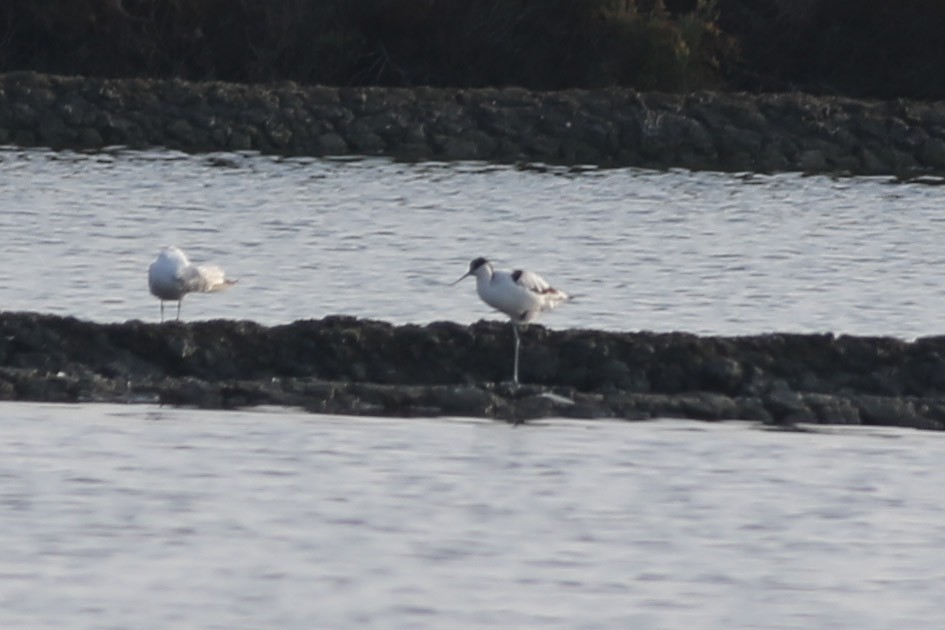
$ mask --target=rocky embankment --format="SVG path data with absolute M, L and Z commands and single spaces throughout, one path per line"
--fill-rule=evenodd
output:
M 775 424 L 815 423 L 889 425 L 941 430 L 945 425 L 945 336 L 915 340 L 804 334 L 770 334 L 741 337 L 702 337 L 680 333 L 616 333 L 587 330 L 554 331 L 532 325 L 523 336 L 521 386 L 508 385 L 512 354 L 512 335 L 508 324 L 484 321 L 468 327 L 452 323 L 395 326 L 387 323 L 336 316 L 272 327 L 244 321 L 150 324 L 137 321 L 107 325 L 39 313 L 0 313 L 0 399 L 57 402 L 142 402 L 213 408 L 235 408 L 258 405 L 289 405 L 323 413 L 407 416 L 457 415 L 519 421 L 542 417 L 643 419 L 669 417 L 709 420 L 746 419 Z
M 165 147 L 195 152 L 252 150 L 291 155 L 381 155 L 404 159 L 486 160 L 730 170 L 826 172 L 911 175 L 923 173 L 945 174 L 945 102 L 877 101 L 789 93 L 760 95 L 706 92 L 686 95 L 646 93 L 625 89 L 536 92 L 520 89 L 342 88 L 293 84 L 252 85 L 166 80 L 61 77 L 25 72 L 0 75 L 0 144 L 95 149 L 116 145 L 134 148 Z

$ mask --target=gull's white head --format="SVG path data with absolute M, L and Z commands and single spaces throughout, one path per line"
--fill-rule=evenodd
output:
M 159 251 L 158 258 L 177 262 L 183 264 L 189 264 L 189 261 L 185 253 L 179 248 L 175 246 L 163 246 Z

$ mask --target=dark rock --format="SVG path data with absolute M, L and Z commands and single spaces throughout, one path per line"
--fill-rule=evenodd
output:
M 640 94 L 629 89 L 581 90 L 536 93 L 521 89 L 337 88 L 293 84 L 249 85 L 137 79 L 89 79 L 26 73 L 0 74 L 0 139 L 29 147 L 39 142 L 56 147 L 97 147 L 116 142 L 135 147 L 166 146 L 193 151 L 254 149 L 298 155 L 380 154 L 408 158 L 534 160 L 557 163 L 591 163 L 609 166 L 681 167 L 742 170 L 912 174 L 926 172 L 945 173 L 945 113 L 940 103 L 901 101 L 885 102 L 789 93 L 752 95 L 703 92 L 688 95 Z
M 356 153 L 374 155 L 382 153 L 386 149 L 386 144 L 383 138 L 372 128 L 368 122 L 362 121 L 358 121 L 348 129 L 346 134 L 347 142 Z
M 170 136 L 176 140 L 186 142 L 190 141 L 194 135 L 194 128 L 187 120 L 178 118 L 170 121 L 166 129 Z
M 78 127 L 92 125 L 95 121 L 98 108 L 84 98 L 77 92 L 66 93 L 59 101 L 59 105 L 56 108 L 62 119 L 68 125 Z
M 729 357 L 713 357 L 703 363 L 703 383 L 714 390 L 722 391 L 727 394 L 735 394 L 742 388 L 744 372 L 740 364 L 735 360 Z
M 517 422 L 545 416 L 573 417 L 743 419 L 788 425 L 799 423 L 875 424 L 941 429 L 945 424 L 945 337 L 934 337 L 908 342 L 892 338 L 786 334 L 723 338 L 674 333 L 614 333 L 584 330 L 551 331 L 537 324 L 529 327 L 523 339 L 523 386 L 510 386 L 512 336 L 507 323 L 483 321 L 468 327 L 447 322 L 403 326 L 339 316 L 269 327 L 243 321 L 100 324 L 36 313 L 0 313 L 0 400 L 150 402 L 220 409 L 265 404 L 297 406 L 324 413 L 397 415 L 455 415 L 499 418 Z
M 791 391 L 773 391 L 764 400 L 765 405 L 775 421 L 792 424 L 802 422 L 816 422 L 817 418 L 799 394 Z
M 30 130 L 21 128 L 14 131 L 13 134 L 13 142 L 17 145 L 27 147 L 36 145 L 37 143 L 35 134 Z
M 491 411 L 495 404 L 494 396 L 485 390 L 470 386 L 439 386 L 429 388 L 424 395 L 424 402 L 433 408 L 437 409 L 439 415 L 447 415 L 473 417 L 487 417 L 491 415 Z
M 734 417 L 740 419 L 758 421 L 765 423 L 771 423 L 773 419 L 771 414 L 767 409 L 761 399 L 756 397 L 749 397 L 745 398 L 740 398 L 736 400 L 737 410 Z
M 919 149 L 918 153 L 918 157 L 921 162 L 927 166 L 934 169 L 945 169 L 945 140 L 938 138 L 927 138 Z
M 35 126 L 38 120 L 47 117 L 47 112 L 41 114 L 38 112 L 46 109 L 38 110 L 40 106 L 21 101 L 14 101 L 10 106 L 3 109 L 8 119 L 7 124 L 14 128 L 31 128 Z M 53 117 L 58 118 L 55 114 Z
M 861 167 L 860 172 L 869 175 L 881 174 L 889 171 L 887 164 L 870 148 L 865 147 L 860 150 Z
M 844 424 L 857 425 L 862 423 L 858 406 L 845 397 L 834 396 L 823 394 L 803 394 L 803 400 L 812 411 L 816 414 L 818 422 L 825 424 Z
M 737 418 L 739 411 L 738 405 L 733 399 L 726 395 L 707 392 L 698 392 L 690 394 L 685 394 L 678 397 L 680 408 L 685 417 L 703 420 L 720 420 Z
M 808 172 L 821 172 L 825 170 L 828 163 L 826 158 L 821 150 L 813 149 L 809 149 L 801 152 L 796 162 L 801 169 Z
M 467 138 L 450 136 L 435 133 L 432 137 L 433 147 L 436 155 L 444 159 L 471 159 L 470 156 L 474 156 L 478 157 L 486 152 L 472 140 Z
M 292 143 L 292 131 L 283 123 L 275 121 L 269 121 L 265 126 L 265 132 L 271 144 L 278 149 L 282 149 L 290 147 Z
M 37 132 L 40 140 L 44 143 L 52 147 L 59 147 L 66 146 L 75 139 L 74 131 L 63 122 L 60 118 L 53 116 L 44 116 L 39 122 Z
M 554 407 L 554 402 L 550 399 L 539 394 L 540 395 L 532 395 L 516 401 L 512 408 L 513 410 L 510 416 L 502 416 L 503 419 L 511 420 L 515 422 L 520 422 L 550 416 Z
M 236 151 L 240 151 L 249 150 L 253 148 L 252 138 L 250 134 L 240 130 L 235 130 L 230 133 L 225 145 L 223 148 Z
M 97 129 L 85 127 L 79 130 L 75 140 L 78 146 L 82 148 L 99 148 L 105 145 L 102 136 Z
M 338 134 L 333 132 L 329 132 L 318 137 L 315 141 L 315 149 L 319 155 L 342 155 L 349 152 L 348 146 L 344 139 Z

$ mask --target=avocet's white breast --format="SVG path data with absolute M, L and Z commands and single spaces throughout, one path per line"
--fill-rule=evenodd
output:
M 510 316 L 515 339 L 515 350 L 513 368 L 513 383 L 519 383 L 518 372 L 520 339 L 519 326 L 533 321 L 544 311 L 552 309 L 559 304 L 570 299 L 569 295 L 554 288 L 536 273 L 522 270 L 509 271 L 495 270 L 487 259 L 480 257 L 471 261 L 467 273 L 453 283 L 454 285 L 469 275 L 475 276 L 478 296 L 488 305 Z
M 552 309 L 562 302 L 570 299 L 567 294 L 554 288 L 540 276 L 534 272 L 519 270 L 514 271 L 494 270 L 490 262 L 486 261 L 470 269 L 470 273 L 476 277 L 477 293 L 486 304 L 504 313 L 518 323 L 527 323 L 533 321 L 543 312 Z

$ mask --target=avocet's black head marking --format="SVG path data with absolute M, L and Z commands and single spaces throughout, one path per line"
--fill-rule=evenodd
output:
M 452 285 L 456 284 L 465 278 L 469 276 L 474 275 L 477 270 L 489 264 L 489 261 L 483 257 L 479 257 L 470 262 L 467 273 L 462 276 L 451 284 Z M 488 269 L 491 270 L 491 267 Z

